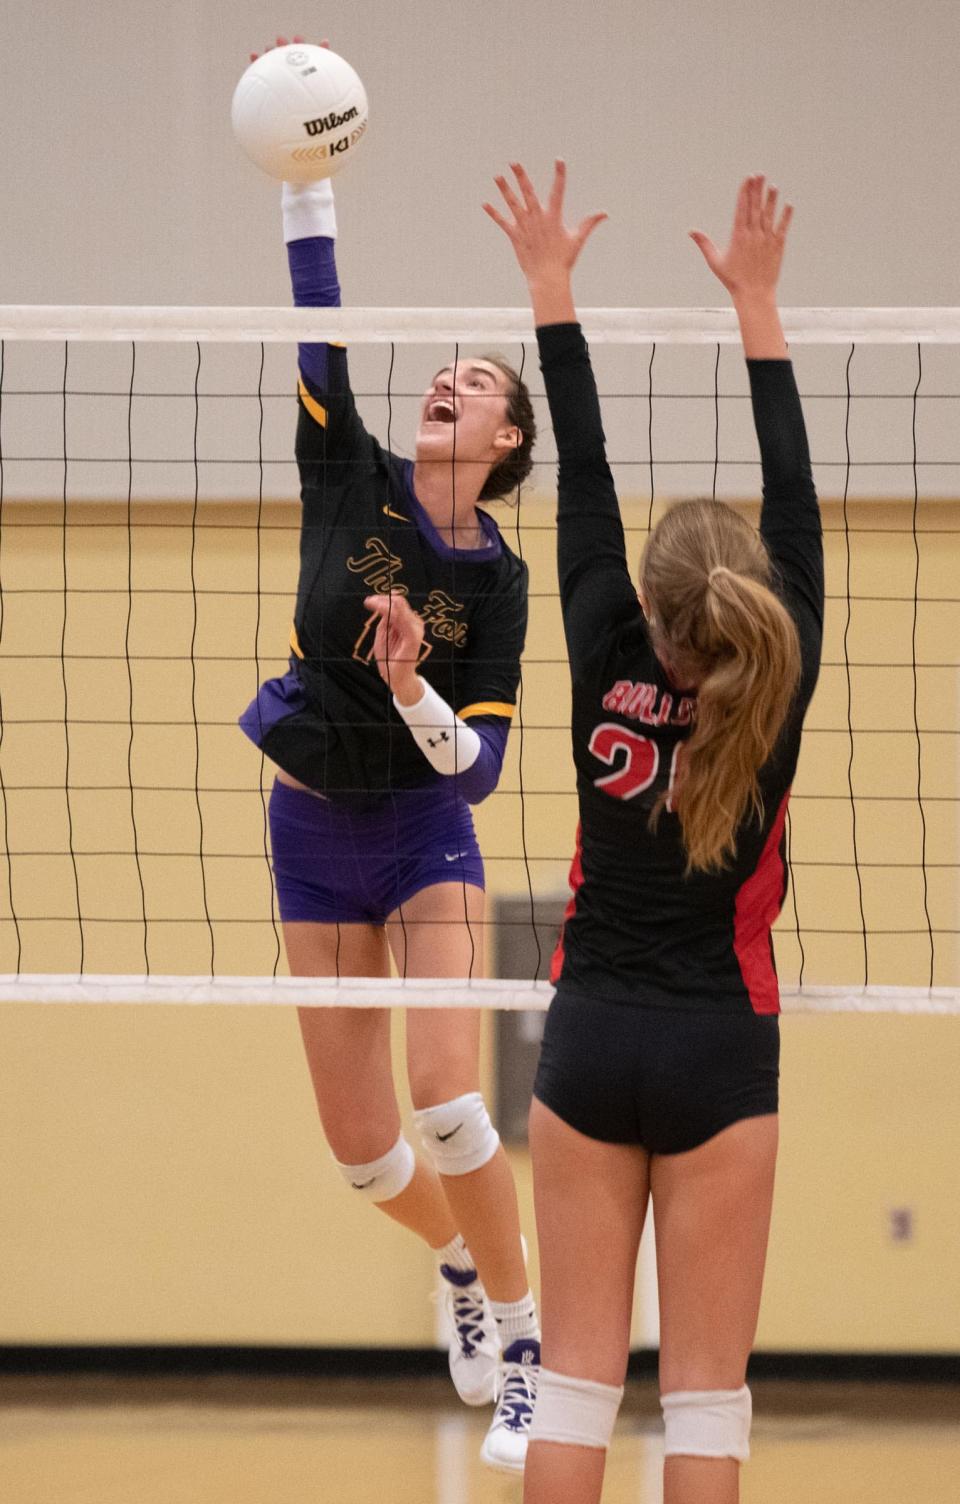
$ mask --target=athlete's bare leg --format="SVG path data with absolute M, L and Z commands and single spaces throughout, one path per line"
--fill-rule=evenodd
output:
M 541 1272 L 542 1358 L 544 1367 L 563 1374 L 614 1386 L 623 1384 L 628 1360 L 635 1268 L 648 1198 L 649 1158 L 641 1148 L 602 1142 L 583 1136 L 534 1098 L 530 1114 L 530 1135 Z M 606 1458 L 604 1449 L 531 1441 L 526 1460 L 523 1504 L 593 1504 L 600 1499 Z
M 740 1121 L 689 1153 L 653 1157 L 651 1171 L 660 1303 L 660 1387 L 663 1394 L 683 1390 L 738 1390 L 743 1384 L 757 1323 L 770 1220 L 778 1135 L 778 1117 L 771 1115 Z M 739 1497 L 739 1463 L 732 1459 L 707 1459 L 677 1456 L 665 1460 L 664 1504 L 737 1504 Z
M 401 1125 L 391 1066 L 390 1009 L 323 1008 L 298 1009 L 301 1030 L 323 1129 L 336 1160 L 346 1164 L 363 1164 L 379 1158 L 397 1142 Z M 389 976 L 389 958 L 383 928 L 364 924 L 328 924 L 297 921 L 283 924 L 284 940 L 292 976 Z M 457 1228 L 437 1174 L 419 1155 L 413 1180 L 398 1196 L 376 1205 L 392 1219 L 414 1231 L 433 1248 L 445 1246 L 456 1234 Z
M 483 977 L 484 893 L 475 886 L 444 882 L 422 890 L 390 916 L 387 933 L 400 975 L 428 978 Z M 523 1259 L 517 1198 L 510 1164 L 501 1145 L 488 1163 L 468 1175 L 440 1177 L 452 1215 L 472 1254 L 489 1298 L 506 1303 L 522 1299 L 530 1284 Z M 480 1010 L 410 1009 L 407 1018 L 407 1058 L 411 1093 L 415 1109 L 430 1107 L 479 1090 Z

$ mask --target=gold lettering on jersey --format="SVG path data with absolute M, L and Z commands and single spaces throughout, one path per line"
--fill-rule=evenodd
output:
M 467 623 L 453 620 L 454 614 L 463 612 L 464 604 L 457 602 L 444 591 L 436 589 L 431 591 L 419 612 L 429 630 L 437 640 L 449 642 L 458 647 L 465 646 L 467 638 Z
M 370 537 L 365 541 L 365 554 L 348 558 L 347 566 L 350 571 L 359 575 L 373 593 L 409 597 L 409 587 L 397 579 L 403 561 L 392 553 L 380 538 Z M 435 640 L 448 642 L 458 647 L 465 647 L 468 632 L 467 623 L 453 619 L 466 608 L 441 589 L 433 589 L 419 611 L 427 630 Z M 379 619 L 378 613 L 369 613 L 351 654 L 355 660 L 366 663 L 373 662 L 376 631 Z M 433 644 L 424 641 L 418 659 L 418 664 L 423 662 L 432 651 Z
M 371 612 L 367 617 L 361 632 L 354 645 L 352 656 L 354 660 L 368 664 L 374 661 L 374 652 L 377 627 L 381 619 L 379 613 Z M 432 645 L 424 641 L 421 645 L 417 660 L 417 665 L 422 664 L 432 651 Z M 399 595 L 400 591 L 395 589 L 394 593 Z
M 662 692 L 654 683 L 617 680 L 610 690 L 603 696 L 602 703 L 603 708 L 650 726 L 690 726 L 696 717 L 697 702 L 695 697 L 681 696 L 675 706 L 673 694 Z
M 365 541 L 366 552 L 358 557 L 347 558 L 347 566 L 350 571 L 361 576 L 366 586 L 375 594 L 395 594 L 405 597 L 409 594 L 408 588 L 395 578 L 402 567 L 402 560 L 392 553 L 381 539 L 374 536 Z M 352 656 L 354 660 L 368 664 L 373 661 L 376 631 L 380 618 L 375 611 L 367 615 L 362 629 L 354 645 Z
M 352 557 L 347 560 L 347 566 L 350 571 L 361 575 L 365 583 L 374 593 L 385 594 L 393 592 L 403 596 L 409 595 L 408 587 L 394 580 L 402 567 L 402 560 L 391 553 L 384 542 L 376 537 L 370 537 L 365 542 L 366 553 L 360 557 Z
M 374 652 L 377 627 L 381 619 L 379 613 L 371 612 L 366 618 L 363 628 L 354 645 L 352 656 L 354 660 L 367 664 L 374 662 Z M 432 651 L 432 645 L 423 641 L 417 660 L 417 665 L 422 664 Z M 393 593 L 400 594 L 401 590 L 395 589 Z

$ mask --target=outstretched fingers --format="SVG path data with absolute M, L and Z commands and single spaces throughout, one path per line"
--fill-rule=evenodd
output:
M 505 176 L 499 174 L 494 180 L 507 206 L 514 217 L 514 219 L 518 224 L 523 214 L 523 207 Z
M 609 217 L 606 212 L 600 212 L 584 218 L 578 227 L 576 237 L 579 251 L 598 225 L 606 221 Z
M 734 231 L 745 229 L 749 225 L 750 205 L 750 192 L 752 179 L 748 177 L 742 181 L 739 189 L 735 208 L 734 225 Z
M 278 35 L 273 46 L 278 47 L 286 46 L 290 44 L 286 38 Z M 292 39 L 293 44 L 305 44 L 305 37 L 295 35 Z M 256 62 L 261 54 L 250 52 L 249 57 L 251 62 Z M 329 48 L 329 43 L 325 38 L 319 45 L 326 48 Z M 266 51 L 273 50 L 273 47 L 268 47 Z
M 783 206 L 778 222 L 777 211 L 779 196 L 778 188 L 771 186 L 767 195 L 764 214 L 764 229 L 779 240 L 783 241 L 790 224 L 793 213 L 793 206 L 788 203 Z
M 563 159 L 557 158 L 554 165 L 554 177 L 548 198 L 548 211 L 561 218 L 566 185 L 566 164 Z
M 692 230 L 689 235 L 702 254 L 710 270 L 717 274 L 720 261 L 720 252 L 710 237 L 704 232 L 697 230 Z
M 740 184 L 732 234 L 726 249 L 719 249 L 706 234 L 698 230 L 689 233 L 703 256 L 709 268 L 735 299 L 748 299 L 755 294 L 766 296 L 776 290 L 783 256 L 786 232 L 792 219 L 792 205 L 784 205 L 778 219 L 780 196 L 776 185 L 768 184 L 764 173 L 753 173 Z
M 484 211 L 504 232 L 512 241 L 515 234 L 516 226 L 507 221 L 498 211 L 493 205 L 485 201 L 481 206 Z
M 510 164 L 522 196 L 525 207 L 529 213 L 542 212 L 542 208 L 532 183 L 524 167 L 518 161 Z
M 529 283 L 536 282 L 541 291 L 548 282 L 553 288 L 565 283 L 564 297 L 554 299 L 547 310 L 547 300 L 540 298 L 539 311 L 550 315 L 545 322 L 561 322 L 569 312 L 569 275 L 587 239 L 608 216 L 603 212 L 587 216 L 576 225 L 565 224 L 563 212 L 567 170 L 562 159 L 555 159 L 552 185 L 542 201 L 538 195 L 529 174 L 520 162 L 511 162 L 513 182 L 501 173 L 494 178 L 503 202 L 500 207 L 484 201 L 483 210 L 510 239 L 521 269 Z
M 750 180 L 749 205 L 749 226 L 753 231 L 762 226 L 763 217 L 763 200 L 765 179 L 763 174 L 753 174 Z

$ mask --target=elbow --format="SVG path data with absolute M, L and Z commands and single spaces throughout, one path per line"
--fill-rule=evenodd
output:
M 479 805 L 492 793 L 498 780 L 498 775 L 474 776 L 473 770 L 469 770 L 456 776 L 457 780 L 457 792 L 472 806 Z
M 486 744 L 479 758 L 468 768 L 458 772 L 455 776 L 457 791 L 470 805 L 478 805 L 490 795 L 497 786 L 502 766 L 502 757 L 496 755 L 490 746 Z

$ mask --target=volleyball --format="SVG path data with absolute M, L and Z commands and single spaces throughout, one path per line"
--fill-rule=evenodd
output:
M 240 79 L 233 96 L 231 116 L 234 133 L 245 154 L 270 177 L 303 184 L 339 173 L 356 152 L 366 130 L 368 115 L 367 95 L 358 74 L 344 58 L 324 47 L 300 43 L 273 48 L 250 65 Z

